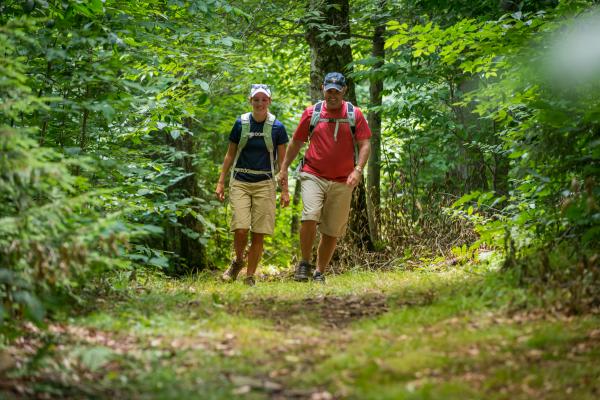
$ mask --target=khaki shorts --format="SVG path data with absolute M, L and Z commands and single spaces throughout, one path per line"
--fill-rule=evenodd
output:
M 302 221 L 311 220 L 319 222 L 319 231 L 326 235 L 334 237 L 340 237 L 344 235 L 346 228 L 351 204 L 353 187 L 349 186 L 344 183 L 326 180 L 305 172 L 301 172 L 300 177 L 303 206 L 302 217 Z
M 274 231 L 275 219 L 276 199 L 275 186 L 273 180 L 269 180 L 253 183 L 243 182 L 233 179 L 230 188 L 230 200 L 232 211 L 231 232 L 240 229 L 250 229 L 252 232 L 271 235 Z

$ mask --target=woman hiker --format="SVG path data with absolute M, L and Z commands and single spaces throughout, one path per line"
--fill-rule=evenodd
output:
M 232 212 L 231 229 L 234 234 L 234 246 L 235 257 L 222 276 L 223 281 L 234 281 L 244 266 L 244 254 L 247 244 L 249 230 L 251 234 L 251 244 L 248 250 L 245 283 L 251 286 L 255 284 L 254 275 L 263 252 L 264 236 L 274 232 L 276 201 L 276 182 L 275 171 L 279 170 L 285 155 L 288 138 L 284 125 L 269 112 L 271 101 L 271 90 L 266 84 L 252 84 L 249 99 L 253 111 L 245 114 L 237 119 L 229 135 L 229 144 L 215 192 L 218 199 L 224 202 L 225 194 L 225 178 L 231 168 L 230 187 L 230 200 Z M 281 188 L 281 206 L 286 207 L 290 201 L 287 181 Z

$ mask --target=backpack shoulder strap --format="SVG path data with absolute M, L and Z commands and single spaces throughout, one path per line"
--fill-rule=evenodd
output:
M 240 118 L 241 122 L 241 128 L 240 140 L 238 143 L 237 148 L 236 155 L 231 168 L 231 181 L 233 180 L 235 172 L 235 168 L 240 155 L 243 149 L 247 143 L 249 138 L 250 130 L 250 117 L 251 113 L 249 111 L 248 113 L 242 114 Z
M 322 108 L 322 101 L 320 101 L 314 105 L 313 109 L 313 113 L 310 121 L 309 130 L 309 135 L 308 140 L 310 141 L 311 138 L 313 133 L 314 129 L 318 123 L 319 122 Z
M 354 105 L 350 102 L 346 102 L 347 104 L 347 116 L 350 126 L 353 138 L 355 137 L 356 124 L 355 109 Z
M 251 113 L 246 113 L 241 115 L 240 120 L 241 118 L 241 125 L 242 127 L 240 139 L 237 150 L 239 155 L 241 151 L 245 146 L 246 145 L 249 138 L 250 128 L 250 117 Z
M 269 113 L 268 112 L 267 118 L 263 126 L 263 138 L 268 151 L 271 153 L 274 151 L 274 147 L 272 137 L 272 131 L 276 118 L 273 114 Z

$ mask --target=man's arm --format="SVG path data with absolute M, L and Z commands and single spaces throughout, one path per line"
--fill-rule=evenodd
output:
M 280 201 L 283 208 L 289 205 L 290 200 L 288 186 L 287 177 L 284 182 L 280 180 L 281 192 Z M 283 171 L 282 164 L 283 166 L 283 159 L 285 158 L 286 150 L 286 144 L 282 144 L 277 146 L 277 159 L 279 167 L 280 173 L 281 178 L 281 171 Z M 286 175 L 287 173 L 287 167 L 286 169 Z
M 370 152 L 370 139 L 366 139 L 357 141 L 358 149 L 358 159 L 356 167 L 348 177 L 346 184 L 355 187 L 359 183 L 363 173 L 364 168 L 368 160 Z
M 303 142 L 292 139 L 289 144 L 284 158 L 281 164 L 280 171 L 280 183 L 282 187 L 287 187 L 288 183 L 288 169 L 291 164 L 298 154 L 304 143 Z

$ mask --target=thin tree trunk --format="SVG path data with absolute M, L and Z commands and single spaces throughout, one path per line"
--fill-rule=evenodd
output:
M 292 201 L 292 207 L 295 211 L 300 201 L 301 193 L 301 186 L 298 178 L 295 184 L 294 193 Z M 292 215 L 290 227 L 290 232 L 292 236 L 298 233 L 299 229 L 299 220 L 297 212 L 293 212 Z
M 81 129 L 80 133 L 79 146 L 83 152 L 85 150 L 87 143 L 87 123 L 89 114 L 89 110 L 87 108 L 83 110 Z
M 367 179 L 367 191 L 369 226 L 371 238 L 375 241 L 379 241 L 379 210 L 381 205 L 380 192 L 381 160 L 381 111 L 378 110 L 369 112 L 368 117 L 369 125 L 372 133 L 371 142 L 371 152 L 368 164 Z M 375 28 L 372 43 L 372 55 L 378 60 L 373 69 L 376 70 L 383 66 L 385 57 L 385 51 L 384 47 L 385 43 L 385 21 L 381 20 Z M 370 79 L 370 101 L 371 107 L 380 107 L 382 103 L 383 80 L 379 75 Z M 379 4 L 379 9 L 384 9 L 388 0 L 381 0 Z

